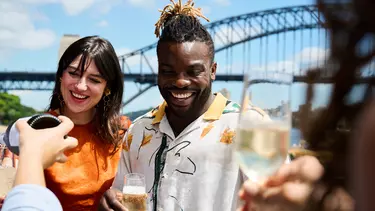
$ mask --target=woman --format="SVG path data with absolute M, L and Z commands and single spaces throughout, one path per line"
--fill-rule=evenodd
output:
M 56 163 L 45 171 L 46 185 L 59 199 L 65 211 L 74 210 L 95 210 L 100 198 L 106 190 L 110 188 L 116 173 L 122 139 L 129 122 L 126 117 L 120 117 L 120 113 L 123 91 L 123 75 L 115 52 L 111 44 L 105 39 L 95 36 L 91 36 L 80 39 L 67 48 L 60 60 L 56 77 L 55 85 L 48 112 L 56 116 L 61 114 L 70 118 L 74 122 L 74 127 L 68 135 L 78 139 L 78 146 L 65 152 L 68 158 L 66 163 Z

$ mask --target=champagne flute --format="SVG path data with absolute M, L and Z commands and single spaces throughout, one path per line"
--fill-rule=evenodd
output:
M 262 71 L 264 72 L 250 72 L 244 78 L 244 86 L 242 96 L 242 105 L 235 140 L 235 155 L 244 174 L 252 181 L 261 183 L 270 176 L 277 171 L 280 166 L 284 163 L 288 155 L 288 150 L 290 143 L 291 119 L 290 96 L 293 77 L 291 74 L 270 72 Z
M 126 174 L 124 180 L 123 194 L 122 203 L 127 209 L 129 211 L 146 211 L 147 209 L 147 196 L 145 183 L 145 179 L 144 175 L 135 173 L 130 173 L 132 174 Z

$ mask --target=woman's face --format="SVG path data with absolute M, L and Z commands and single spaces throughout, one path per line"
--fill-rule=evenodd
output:
M 75 113 L 91 112 L 94 107 L 98 104 L 102 97 L 107 83 L 102 77 L 98 69 L 93 61 L 87 63 L 83 75 L 78 67 L 82 56 L 78 56 L 69 66 L 63 73 L 61 81 L 61 91 L 62 95 L 65 105 L 65 109 L 68 109 L 70 112 Z

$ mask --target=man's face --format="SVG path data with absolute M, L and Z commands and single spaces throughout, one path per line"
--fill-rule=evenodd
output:
M 195 115 L 201 112 L 204 106 L 211 94 L 211 86 L 212 82 L 215 78 L 216 68 L 216 63 L 212 63 L 211 56 L 209 52 L 209 46 L 202 42 L 187 42 L 183 43 L 169 42 L 164 42 L 159 44 L 158 55 L 158 86 L 161 93 L 168 105 L 168 110 L 174 113 L 174 115 L 182 117 L 190 115 Z

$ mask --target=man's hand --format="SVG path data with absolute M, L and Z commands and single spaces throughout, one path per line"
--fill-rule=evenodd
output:
M 20 120 L 16 122 L 16 126 L 20 134 L 20 154 L 31 154 L 34 156 L 39 156 L 44 168 L 47 168 L 56 162 L 65 162 L 67 158 L 66 157 L 63 152 L 68 149 L 73 148 L 77 146 L 78 142 L 75 138 L 69 137 L 64 138 L 74 126 L 73 122 L 69 118 L 62 116 L 57 117 L 62 121 L 60 125 L 56 127 L 47 129 L 35 130 L 29 126 L 26 120 Z
M 119 191 L 115 189 L 111 188 L 105 192 L 100 201 L 98 211 L 127 211 L 126 207 L 124 207 L 120 202 L 121 197 L 122 199 L 122 193 Z
M 315 157 L 309 156 L 305 156 L 297 159 L 288 164 L 283 165 L 276 174 L 267 180 L 264 185 L 260 185 L 247 180 L 240 192 L 240 197 L 245 201 L 245 205 L 239 210 L 246 211 L 254 210 L 269 211 L 298 211 L 303 209 L 312 192 L 315 184 L 321 177 L 324 171 L 323 167 Z

